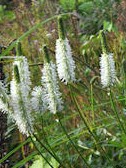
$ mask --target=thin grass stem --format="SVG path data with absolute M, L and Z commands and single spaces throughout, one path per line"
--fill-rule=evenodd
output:
M 87 168 L 91 168 L 91 167 L 86 160 L 82 155 L 81 153 L 76 146 L 70 137 L 63 125 L 60 119 L 60 116 L 58 112 L 57 115 L 60 125 L 64 132 L 66 136 L 72 145 L 80 156 L 81 158 L 84 162 L 87 167 Z
M 88 131 L 93 138 L 95 142 L 96 147 L 99 148 L 100 147 L 104 154 L 104 155 L 109 162 L 110 163 L 112 163 L 113 164 L 109 157 L 107 156 L 106 152 L 102 146 L 100 145 L 98 144 L 100 144 L 99 141 L 99 137 L 95 134 L 93 133 L 88 123 L 83 114 L 83 113 L 80 108 L 78 103 L 77 102 L 76 98 L 75 97 L 73 94 L 72 90 L 71 92 L 71 87 L 69 84 L 70 94 L 73 101 L 76 106 L 80 116 L 86 127 Z
M 35 134 L 33 134 L 33 135 L 38 142 L 50 155 L 60 164 L 59 159 L 58 160 L 56 156 L 55 158 L 55 155 L 43 144 Z M 62 164 L 63 168 L 65 168 L 64 165 L 63 166 Z
M 42 130 L 44 137 L 43 135 L 44 140 L 52 152 L 53 154 L 60 164 L 60 166 L 63 166 L 61 167 L 65 168 L 64 165 L 56 154 L 53 150 L 53 149 L 49 143 L 46 137 L 46 135 L 43 125 L 43 119 L 41 115 L 42 125 Z M 70 167 L 71 168 L 71 165 L 69 165 Z
M 93 90 L 93 85 L 91 83 L 90 93 L 91 91 L 91 98 L 90 96 L 91 100 L 91 104 L 92 118 L 92 122 L 94 126 L 95 120 L 94 107 L 94 103 Z
M 34 146 L 38 152 L 47 163 L 48 163 L 51 168 L 54 168 L 46 158 L 39 149 L 38 147 L 32 138 L 32 136 L 30 136 L 31 140 L 34 145 Z
M 115 101 L 114 103 L 113 99 L 114 101 L 113 96 L 111 89 L 110 90 L 110 99 L 111 105 L 113 109 L 115 115 L 119 124 L 120 128 L 124 133 L 125 135 L 126 133 L 126 131 L 122 122 L 121 121 L 120 117 L 116 108 Z

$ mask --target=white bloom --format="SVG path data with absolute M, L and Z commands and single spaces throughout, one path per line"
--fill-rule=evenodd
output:
M 56 44 L 56 57 L 57 69 L 59 77 L 66 85 L 68 82 L 72 82 L 76 81 L 75 76 L 75 63 L 72 57 L 72 54 L 69 42 L 67 38 L 65 40 L 61 39 L 57 39 Z
M 9 107 L 10 109 L 9 104 L 9 95 L 8 97 L 7 92 L 4 86 L 3 85 L 3 84 L 0 80 L 0 111 L 4 112 L 5 113 L 9 113 L 10 111 L 10 110 Z
M 63 108 L 62 104 L 63 104 L 60 91 L 59 92 L 58 79 L 57 81 L 56 67 L 54 63 L 50 62 L 51 63 L 46 63 L 45 62 L 44 67 L 42 71 L 43 75 L 42 78 L 43 92 L 44 98 L 44 102 L 47 106 L 50 111 L 50 112 L 55 114 L 57 111 L 61 111 Z
M 33 89 L 32 94 L 31 105 L 32 103 L 32 108 L 33 108 L 35 112 L 40 113 L 46 112 L 45 111 L 46 108 L 44 103 L 43 102 L 43 91 L 41 86 L 39 86 L 34 88 Z
M 101 81 L 101 85 L 102 83 L 103 87 L 107 87 L 111 86 L 115 83 L 116 79 L 115 63 L 114 61 L 113 54 L 111 53 L 107 54 L 105 53 L 104 52 L 100 58 L 100 65 Z
M 10 87 L 11 93 L 11 102 L 13 109 L 14 113 L 13 115 L 13 119 L 15 120 L 18 127 L 21 133 L 22 132 L 24 134 L 29 135 L 29 131 L 31 134 L 33 130 L 33 119 L 31 115 L 32 108 L 31 110 L 30 96 L 29 96 L 31 88 L 30 90 L 30 86 L 31 83 L 30 78 L 30 73 L 29 71 L 27 59 L 24 57 L 20 57 L 22 56 L 18 57 L 17 57 L 14 62 L 13 65 L 18 67 L 19 74 L 20 80 L 19 84 L 15 78 L 14 71 L 13 72 L 13 76 Z

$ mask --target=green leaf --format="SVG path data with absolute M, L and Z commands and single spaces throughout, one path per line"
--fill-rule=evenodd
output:
M 36 155 L 35 157 L 35 161 L 33 162 L 32 166 L 28 167 L 31 168 L 36 168 L 36 164 L 37 166 L 37 168 L 50 168 L 50 165 L 44 160 L 45 159 L 40 156 L 40 155 Z M 49 161 L 51 165 L 55 168 L 58 168 L 59 164 L 52 156 L 50 160 L 51 161 Z
M 65 11 L 70 11 L 74 10 L 75 6 L 75 0 L 69 0 L 69 4 L 68 1 L 68 0 L 60 0 L 60 4 Z
M 36 156 L 37 152 L 35 151 L 29 155 L 28 155 L 28 157 L 25 158 L 19 162 L 11 168 L 18 168 L 26 164 L 25 163 L 27 163 L 28 161 L 31 161 L 35 155 Z M 40 168 L 40 167 L 38 167 L 38 165 L 37 165 L 37 168 Z M 42 167 L 41 168 L 42 168 Z
M 1 159 L 0 158 L 0 163 L 2 163 L 3 162 L 11 156 L 23 146 L 31 141 L 29 137 L 28 139 L 21 143 L 19 144 L 21 145 L 19 145 L 11 151 Z

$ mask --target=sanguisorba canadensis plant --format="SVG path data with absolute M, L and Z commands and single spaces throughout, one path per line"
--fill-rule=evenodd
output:
M 16 123 L 16 124 L 21 132 L 24 134 L 29 135 L 29 133 L 32 134 L 33 130 L 33 118 L 31 114 L 32 111 L 30 101 L 30 97 L 31 87 L 30 89 L 31 82 L 30 77 L 30 73 L 27 60 L 24 56 L 17 56 L 19 57 L 15 58 L 13 65 L 13 69 L 12 80 L 10 84 L 11 101 L 11 105 L 13 109 L 13 116 L 12 116 Z
M 61 111 L 63 108 L 63 103 L 60 91 L 59 92 L 58 78 L 57 80 L 56 66 L 51 60 L 50 62 L 48 51 L 46 46 L 43 47 L 44 55 L 44 66 L 42 70 L 42 80 L 41 80 L 43 88 L 43 98 L 44 98 L 43 100 L 46 105 L 48 110 L 50 110 L 50 112 L 54 114 L 58 111 Z
M 70 82 L 72 82 L 76 81 L 75 76 L 75 67 L 76 69 L 75 63 L 72 56 L 71 48 L 69 42 L 69 40 L 65 37 L 65 33 L 63 23 L 63 21 L 61 17 L 59 17 L 58 20 L 58 33 L 59 37 L 56 41 L 56 60 L 58 75 L 61 81 L 65 83 L 66 84 Z

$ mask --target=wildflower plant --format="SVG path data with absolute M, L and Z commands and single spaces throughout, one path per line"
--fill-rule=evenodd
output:
M 71 48 L 69 42 L 69 40 L 65 37 L 65 33 L 63 23 L 63 21 L 61 17 L 59 17 L 58 20 L 58 31 L 59 37 L 56 41 L 56 60 L 58 75 L 61 81 L 65 83 L 66 84 L 70 82 L 74 82 L 76 81 L 75 76 L 75 68 L 76 68 L 74 60 L 73 60 Z
M 34 156 L 40 154 L 40 160 L 34 161 L 34 167 L 39 164 L 39 162 L 43 163 L 42 159 L 43 157 L 50 167 L 61 167 L 65 168 L 70 167 L 83 167 L 87 168 L 96 167 L 117 167 L 121 165 L 123 160 L 125 160 L 125 147 L 126 131 L 125 116 L 123 115 L 121 105 L 125 111 L 125 104 L 126 106 L 125 93 L 122 98 L 122 93 L 119 95 L 120 88 L 115 87 L 113 92 L 112 88 L 108 89 L 109 93 L 107 96 L 105 91 L 98 87 L 97 76 L 93 76 L 96 74 L 90 64 L 95 63 L 92 55 L 92 62 L 86 61 L 86 66 L 91 69 L 91 73 L 85 77 L 82 72 L 85 70 L 81 56 L 78 60 L 79 67 L 81 70 L 77 72 L 82 78 L 81 82 L 66 86 L 64 91 L 65 101 L 66 99 L 64 113 L 60 112 L 63 110 L 63 102 L 57 77 L 57 72 L 60 79 L 66 85 L 72 82 L 76 81 L 75 74 L 75 63 L 72 57 L 72 54 L 69 42 L 65 35 L 63 23 L 61 17 L 56 16 L 52 18 L 54 19 L 58 17 L 58 29 L 59 37 L 56 41 L 56 65 L 50 60 L 48 50 L 46 46 L 43 47 L 44 64 L 42 61 L 43 68 L 42 69 L 41 86 L 34 86 L 31 90 L 31 85 L 30 74 L 27 60 L 19 51 L 14 58 L 12 79 L 10 87 L 10 95 L 8 95 L 4 86 L 0 82 L 0 109 L 4 112 L 11 112 L 12 119 L 13 119 L 21 132 L 28 136 L 32 134 L 25 142 L 20 145 L 18 149 L 21 147 L 22 156 L 23 160 L 18 162 L 17 165 L 12 165 L 19 167 L 24 166 L 25 163 L 31 160 L 33 161 Z M 105 45 L 105 41 L 102 36 L 101 40 L 102 42 L 102 53 L 100 59 L 100 63 L 101 83 L 103 87 L 110 87 L 116 82 L 115 61 L 114 63 L 113 53 L 108 53 Z M 29 156 L 25 158 L 25 152 L 22 145 L 28 142 L 32 142 L 35 148 L 31 150 Z M 47 20 L 36 25 L 18 39 L 22 40 L 35 30 L 52 19 Z M 12 154 L 5 156 L 4 160 Z M 33 63 L 37 66 L 41 63 Z M 56 166 L 55 161 L 59 164 Z M 16 44 L 14 42 L 11 47 Z M 125 69 L 125 61 L 123 65 Z M 49 110 L 52 114 L 50 116 Z M 12 150 L 10 153 L 14 154 Z M 36 67 L 34 72 L 36 73 Z M 126 83 L 124 82 L 124 88 Z M 0 158 L 0 163 L 2 162 Z M 91 80 L 89 85 L 90 78 Z

